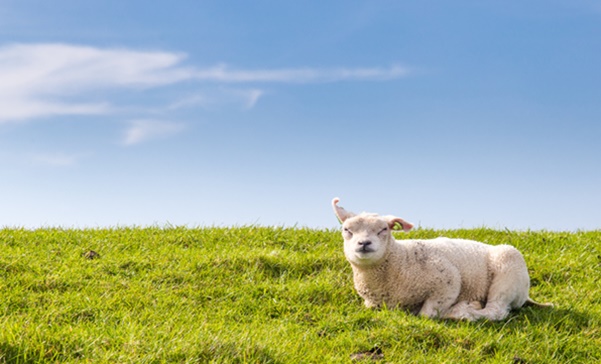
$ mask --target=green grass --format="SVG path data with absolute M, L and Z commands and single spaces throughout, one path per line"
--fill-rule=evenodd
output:
M 421 229 L 398 237 L 427 238 L 442 235 L 474 239 L 493 244 L 510 243 L 522 251 L 529 265 L 532 283 L 531 296 L 538 301 L 556 303 L 555 309 L 530 307 L 514 312 L 503 322 L 457 322 L 430 320 L 413 316 L 399 310 L 367 310 L 353 289 L 351 271 L 342 253 L 342 240 L 338 231 L 283 228 L 240 227 L 236 228 L 153 228 L 0 230 L 0 363 L 74 362 L 113 363 L 351 363 L 351 355 L 378 347 L 385 356 L 381 362 L 414 363 L 592 363 L 601 361 L 601 231 L 568 233 L 498 231 L 486 229 L 439 231 Z M 100 256 L 91 260 L 84 254 L 92 249 Z

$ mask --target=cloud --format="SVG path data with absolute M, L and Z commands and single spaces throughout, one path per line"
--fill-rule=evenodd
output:
M 217 109 L 221 107 L 233 105 L 240 105 L 245 109 L 252 109 L 257 103 L 261 97 L 265 94 L 264 90 L 257 88 L 241 88 L 219 87 L 208 92 L 202 93 L 196 93 L 182 98 L 169 104 L 166 109 L 170 111 L 188 108 L 201 107 L 205 109 Z
M 75 165 L 81 160 L 82 156 L 78 154 L 52 153 L 48 153 L 44 154 L 34 154 L 31 158 L 36 164 L 40 164 L 53 167 L 69 167 Z
M 41 117 L 46 117 L 60 115 L 92 115 L 105 114 L 111 111 L 110 105 L 106 103 L 68 103 L 60 101 L 42 100 L 36 100 L 32 98 L 24 97 L 19 97 L 19 95 L 5 95 L 0 92 L 0 123 L 8 121 L 18 121 Z
M 123 48 L 106 48 L 56 43 L 36 44 L 13 44 L 0 47 L 0 123 L 26 121 L 37 118 L 67 115 L 94 115 L 118 113 L 125 108 L 117 104 L 116 91 L 122 92 L 133 89 L 159 88 L 187 81 L 211 86 L 229 84 L 276 83 L 316 83 L 350 81 L 384 81 L 407 76 L 408 70 L 400 65 L 386 68 L 294 68 L 249 70 L 232 68 L 224 64 L 203 68 L 183 65 L 186 54 L 161 51 L 142 51 Z M 240 102 L 247 108 L 252 108 L 265 93 L 259 88 L 251 87 L 238 93 Z M 166 109 L 174 109 L 196 105 L 206 105 L 207 101 L 197 97 L 170 104 Z
M 194 78 L 201 80 L 231 83 L 266 82 L 295 83 L 315 83 L 345 81 L 372 80 L 389 80 L 405 76 L 409 73 L 408 69 L 397 65 L 387 68 L 336 68 L 328 69 L 310 68 L 288 69 L 260 70 L 241 70 L 231 69 L 226 65 L 222 64 L 215 67 L 193 72 Z
M 60 44 L 16 44 L 0 48 L 0 122 L 25 120 L 38 117 L 61 115 L 80 115 L 103 114 L 113 111 L 110 102 L 104 100 L 88 102 L 74 100 L 101 90 L 131 88 L 155 87 L 182 81 L 191 77 L 191 72 L 183 67 L 176 67 L 185 56 L 166 52 L 145 52 L 122 49 L 102 49 L 84 46 Z
M 167 110 L 176 110 L 180 109 L 185 108 L 200 106 L 204 108 L 212 104 L 214 102 L 210 98 L 205 95 L 199 94 L 195 94 L 193 95 L 187 96 L 181 99 L 171 103 L 167 106 Z
M 125 132 L 122 144 L 128 146 L 134 145 L 151 140 L 161 138 L 175 134 L 176 134 L 184 130 L 185 126 L 181 123 L 169 122 L 158 120 L 132 120 L 129 127 Z
M 245 105 L 247 109 L 253 108 L 261 97 L 264 95 L 264 91 L 259 89 L 249 89 L 251 90 L 246 90 L 242 91 L 242 95 L 246 98 L 246 103 Z

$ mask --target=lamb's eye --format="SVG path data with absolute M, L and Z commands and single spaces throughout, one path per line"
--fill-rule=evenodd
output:
M 348 228 L 345 228 L 343 229 L 344 233 L 348 234 L 350 236 L 354 235 L 353 234 Z
M 388 231 L 388 227 L 387 227 L 383 229 L 377 234 L 379 235 Z

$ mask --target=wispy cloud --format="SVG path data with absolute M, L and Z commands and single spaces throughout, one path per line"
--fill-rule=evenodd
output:
M 156 87 L 192 78 L 192 71 L 182 67 L 175 67 L 184 59 L 184 55 L 166 52 L 146 52 L 123 49 L 101 49 L 92 47 L 61 44 L 16 44 L 0 47 L 0 117 L 0 122 L 26 120 L 37 117 L 78 114 L 82 115 L 108 113 L 112 111 L 111 102 L 106 100 L 81 101 L 81 99 L 91 98 L 93 93 L 101 90 L 131 88 Z
M 197 93 L 192 95 L 188 96 L 174 102 L 172 102 L 167 106 L 167 110 L 176 110 L 184 108 L 195 107 L 197 106 L 206 107 L 210 106 L 213 102 L 208 96 L 201 94 Z
M 70 167 L 75 165 L 84 157 L 79 154 L 53 153 L 36 153 L 31 156 L 32 161 L 37 164 L 44 165 L 52 167 Z
M 296 83 L 311 83 L 364 80 L 389 80 L 405 76 L 410 72 L 407 68 L 397 65 L 386 68 L 338 68 L 324 69 L 314 68 L 247 70 L 240 70 L 229 68 L 225 63 L 214 67 L 202 70 L 197 70 L 193 72 L 194 78 L 201 80 L 232 83 L 267 82 Z
M 253 108 L 259 100 L 264 94 L 265 93 L 263 90 L 259 89 L 248 89 L 250 90 L 246 90 L 240 91 L 242 96 L 246 99 L 245 107 L 248 109 Z
M 182 98 L 169 104 L 166 109 L 168 111 L 199 107 L 206 109 L 217 109 L 226 105 L 239 105 L 245 109 L 252 109 L 257 103 L 261 97 L 265 94 L 264 90 L 257 88 L 246 88 L 218 87 L 218 88 L 202 93 L 199 92 Z
M 123 137 L 122 144 L 128 146 L 134 145 L 151 140 L 161 138 L 179 133 L 185 129 L 184 124 L 180 123 L 157 120 L 132 120 Z
M 66 115 L 84 115 L 115 114 L 124 108 L 114 97 L 114 91 L 163 87 L 185 81 L 208 85 L 275 83 L 310 83 L 352 81 L 381 81 L 407 76 L 408 70 L 400 65 L 384 68 L 295 68 L 250 70 L 231 68 L 224 64 L 203 68 L 184 65 L 185 55 L 181 53 L 158 51 L 141 51 L 122 48 L 107 48 L 55 43 L 38 44 L 13 44 L 0 47 L 0 122 L 25 121 L 36 118 Z M 250 86 L 237 92 L 240 102 L 247 108 L 252 108 L 265 93 L 259 88 Z M 173 109 L 205 104 L 209 101 L 198 96 L 169 104 L 166 109 Z

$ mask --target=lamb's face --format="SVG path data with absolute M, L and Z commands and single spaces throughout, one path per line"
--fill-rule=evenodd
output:
M 342 234 L 344 238 L 344 250 L 346 258 L 352 263 L 361 266 L 369 266 L 377 264 L 385 255 L 390 243 L 393 239 L 388 221 L 380 216 L 371 214 L 362 214 L 349 218 L 343 223 L 342 230 Z
M 408 232 L 414 225 L 400 218 L 391 215 L 385 216 L 381 216 L 374 214 L 363 213 L 358 215 L 347 211 L 338 205 L 339 199 L 335 197 L 332 201 L 332 207 L 339 221 L 343 224 L 344 250 L 347 260 L 358 266 L 372 266 L 379 263 L 386 255 L 387 251 L 394 242 L 391 232 L 392 229 L 401 229 Z

